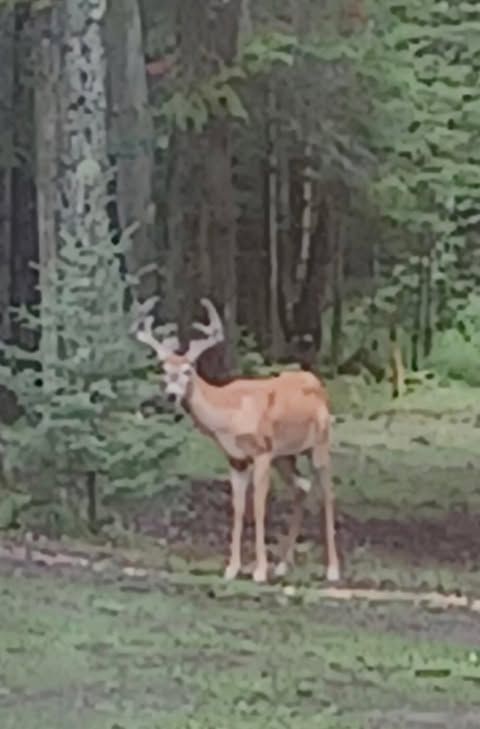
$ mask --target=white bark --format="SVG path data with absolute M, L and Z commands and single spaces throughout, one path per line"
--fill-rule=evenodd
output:
M 42 297 L 42 360 L 45 387 L 54 386 L 51 363 L 57 358 L 57 331 L 55 290 L 50 277 L 54 271 L 62 234 L 66 232 L 84 245 L 93 245 L 100 239 L 109 235 L 108 212 L 99 220 L 97 198 L 106 194 L 107 147 L 106 108 L 106 69 L 102 27 L 105 5 L 103 0 L 58 0 L 36 16 L 38 36 L 35 95 L 36 167 L 39 245 L 40 281 Z
M 311 147 L 308 143 L 305 147 L 305 163 L 303 185 L 303 204 L 301 226 L 301 244 L 300 253 L 296 268 L 295 284 L 298 298 L 307 274 L 311 248 L 312 230 L 312 184 Z
M 107 166 L 106 57 L 102 32 L 106 5 L 105 0 L 63 0 L 64 7 L 63 28 L 64 37 L 63 78 L 61 126 L 61 138 L 62 146 L 60 188 L 62 197 L 60 209 L 60 225 L 81 240 L 85 244 L 94 244 L 96 236 L 108 234 L 108 221 L 105 213 L 105 224 L 94 231 L 85 221 L 85 212 L 92 200 L 100 191 L 105 192 Z

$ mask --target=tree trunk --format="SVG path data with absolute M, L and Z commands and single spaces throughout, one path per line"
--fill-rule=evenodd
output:
M 31 263 L 38 260 L 38 243 L 35 182 L 34 159 L 35 134 L 34 119 L 34 93 L 32 81 L 32 34 L 36 16 L 30 3 L 16 3 L 14 7 L 15 17 L 14 64 L 14 137 L 15 163 L 12 170 L 11 269 L 11 304 L 16 307 L 23 305 L 37 305 L 41 297 L 38 290 L 38 273 L 32 268 Z M 30 350 L 38 345 L 38 336 L 29 328 L 19 324 L 15 318 L 11 324 L 11 336 L 17 343 Z
M 50 277 L 54 270 L 62 235 L 67 234 L 84 246 L 93 244 L 102 236 L 109 237 L 109 223 L 106 209 L 103 221 L 93 220 L 89 212 L 95 209 L 97 195 L 106 193 L 107 147 L 106 110 L 106 77 L 105 56 L 102 32 L 104 5 L 103 0 L 65 0 L 53 4 L 37 14 L 38 55 L 36 66 L 35 120 L 36 124 L 36 176 L 39 242 L 40 284 L 42 299 L 42 326 L 41 353 L 45 387 L 55 384 L 48 376 L 54 370 L 50 365 L 58 357 L 58 335 L 55 311 L 55 293 Z
M 229 121 L 223 119 L 212 122 L 210 130 L 209 159 L 208 157 L 210 197 L 211 201 L 210 216 L 210 236 L 212 271 L 212 279 L 211 284 L 213 296 L 222 308 L 223 320 L 227 342 L 224 365 L 226 371 L 232 371 L 234 364 L 234 349 L 236 341 L 237 294 L 235 261 L 236 243 L 236 210 L 232 180 L 231 144 Z
M 302 211 L 301 218 L 301 244 L 299 257 L 296 265 L 295 280 L 295 299 L 299 300 L 299 294 L 303 286 L 306 279 L 310 256 L 312 237 L 312 165 L 311 158 L 312 150 L 310 144 L 306 144 L 305 148 L 303 178 Z
M 232 368 L 236 329 L 237 299 L 236 264 L 236 210 L 232 177 L 231 122 L 227 116 L 219 112 L 200 133 L 176 131 L 170 145 L 171 161 L 170 173 L 168 241 L 169 255 L 168 268 L 171 281 L 171 292 L 176 298 L 176 313 L 181 325 L 180 337 L 184 344 L 189 334 L 189 325 L 196 311 L 199 296 L 212 296 L 223 319 L 226 333 L 226 346 L 206 353 L 199 365 L 200 371 L 211 379 L 218 379 L 221 372 Z M 212 2 L 201 4 L 193 0 L 185 0 L 177 5 L 177 26 L 181 63 L 182 88 L 187 90 L 200 81 L 217 73 L 222 66 L 232 62 L 237 51 L 241 10 L 241 0 L 220 4 Z M 201 264 L 208 258 L 209 262 L 208 271 L 200 269 Z M 209 255 L 204 251 L 207 239 Z
M 92 230 L 85 224 L 85 212 L 89 210 L 92 195 L 96 195 L 100 189 L 106 191 L 106 174 L 108 166 L 107 149 L 106 84 L 106 59 L 103 35 L 105 0 L 63 0 L 64 5 L 63 28 L 63 44 L 64 50 L 62 76 L 64 80 L 61 99 L 62 106 L 61 127 L 62 160 L 60 182 L 61 203 L 59 224 L 69 233 L 73 235 L 84 245 L 92 244 Z M 108 226 L 101 231 L 96 229 L 95 235 L 108 234 Z
M 107 16 L 108 69 L 110 153 L 116 164 L 116 183 L 118 219 L 122 229 L 136 222 L 140 225 L 134 234 L 132 250 L 127 258 L 127 267 L 130 273 L 136 273 L 144 267 L 149 268 L 140 278 L 140 293 L 142 298 L 147 298 L 156 292 L 158 284 L 156 272 L 150 268 L 157 263 L 158 252 L 155 248 L 150 224 L 152 213 L 153 132 L 148 96 L 141 21 L 138 0 L 109 0 Z
M 310 144 L 303 144 L 301 157 L 289 160 L 288 164 L 282 161 L 281 201 L 282 213 L 281 278 L 282 283 L 281 296 L 282 303 L 281 312 L 284 329 L 289 346 L 289 354 L 296 359 L 300 358 L 305 365 L 312 366 L 321 342 L 321 308 L 320 303 L 324 296 L 324 268 L 326 228 L 325 220 L 320 218 L 314 208 L 314 191 L 312 161 L 312 149 Z
M 284 240 L 284 246 L 282 250 L 283 268 L 283 292 L 286 328 L 288 338 L 292 339 L 297 333 L 297 318 L 296 311 L 300 301 L 308 272 L 311 247 L 312 225 L 312 186 L 310 157 L 301 159 L 291 160 L 290 168 L 287 176 L 291 182 L 289 186 L 290 198 L 291 225 L 290 236 Z M 304 151 L 309 150 L 308 144 Z
M 12 242 L 12 197 L 12 170 L 14 162 L 13 108 L 14 60 L 14 9 L 8 5 L 0 5 L 0 128 L 1 132 L 0 143 L 0 339 L 7 340 L 10 336 L 11 270 Z
M 417 285 L 414 300 L 414 306 L 413 329 L 411 339 L 411 359 L 410 363 L 411 369 L 414 372 L 418 371 L 419 367 L 419 349 L 421 336 L 422 322 L 422 312 L 424 297 L 424 268 L 421 256 L 420 258 L 417 273 Z
M 37 48 L 34 109 L 36 134 L 36 181 L 40 286 L 42 301 L 42 315 L 41 358 L 44 374 L 44 386 L 49 387 L 45 379 L 53 370 L 53 365 L 57 356 L 57 333 L 55 323 L 52 319 L 52 313 L 55 302 L 55 294 L 50 284 L 50 275 L 55 266 L 57 255 L 57 211 L 59 207 L 58 192 L 58 168 L 60 159 L 59 132 L 61 53 L 60 39 L 61 35 L 61 6 L 57 4 L 38 13 L 36 20 L 38 44 Z
M 269 284 L 269 313 L 271 348 L 272 358 L 277 359 L 282 354 L 283 342 L 279 313 L 279 231 L 278 224 L 279 220 L 278 179 L 278 167 L 276 125 L 276 103 L 274 90 L 270 87 L 268 91 L 268 107 L 269 111 L 268 126 L 268 198 L 267 202 L 268 208 L 269 267 L 270 273 Z
M 396 323 L 392 322 L 390 326 L 389 336 L 390 342 L 390 360 L 391 374 L 392 396 L 393 399 L 398 398 L 403 396 L 405 392 L 405 371 L 400 343 L 398 339 L 398 332 Z
M 328 223 L 330 239 L 330 249 L 332 253 L 333 259 L 332 294 L 333 302 L 333 310 L 331 334 L 331 355 L 333 375 L 337 375 L 342 356 L 343 301 L 344 275 L 344 221 L 338 211 L 335 199 L 330 199 L 328 206 Z
M 424 297 L 425 301 L 424 311 L 423 332 L 423 355 L 426 359 L 431 354 L 433 339 L 432 308 L 433 304 L 432 297 L 432 258 L 431 241 L 428 253 L 428 258 L 426 263 L 424 279 L 425 291 Z

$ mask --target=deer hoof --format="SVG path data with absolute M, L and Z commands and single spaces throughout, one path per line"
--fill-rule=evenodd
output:
M 265 566 L 257 566 L 254 571 L 253 574 L 253 578 L 254 582 L 259 583 L 265 583 L 267 580 L 267 567 Z
M 277 564 L 274 570 L 274 573 L 275 577 L 283 577 L 287 574 L 288 568 L 286 561 L 282 561 Z
M 340 574 L 338 565 L 329 565 L 327 569 L 327 575 L 326 573 L 327 581 L 332 582 L 338 582 L 340 578 Z
M 231 580 L 235 579 L 240 571 L 240 565 L 232 564 L 230 564 L 226 567 L 224 575 L 225 579 L 230 581 Z

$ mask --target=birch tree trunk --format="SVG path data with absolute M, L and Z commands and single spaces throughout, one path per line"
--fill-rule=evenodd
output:
M 344 277 L 344 232 L 345 224 L 342 218 L 342 212 L 337 209 L 335 197 L 327 195 L 327 202 L 328 218 L 327 222 L 329 239 L 329 248 L 331 252 L 333 265 L 332 286 L 332 300 L 333 306 L 331 330 L 331 350 L 332 374 L 336 376 L 341 363 L 342 353 L 342 348 Z
M 106 176 L 108 165 L 107 140 L 106 58 L 103 34 L 103 28 L 106 5 L 105 0 L 63 0 L 64 9 L 63 20 L 63 87 L 61 97 L 61 159 L 59 187 L 61 195 L 59 226 L 85 244 L 95 243 L 91 236 L 108 235 L 108 218 L 105 210 L 105 224 L 93 231 L 86 223 L 85 213 L 89 210 L 92 196 L 106 192 Z
M 35 95 L 36 151 L 36 178 L 39 244 L 40 282 L 42 306 L 42 324 L 41 353 L 45 387 L 55 384 L 48 376 L 52 369 L 50 365 L 57 357 L 57 323 L 55 317 L 55 291 L 51 284 L 51 275 L 54 270 L 62 235 L 68 234 L 84 245 L 93 245 L 99 238 L 110 236 L 107 210 L 102 221 L 88 213 L 96 207 L 96 196 L 106 194 L 107 146 L 106 105 L 106 66 L 102 29 L 105 7 L 104 0 L 59 0 L 37 14 L 37 51 Z
M 0 5 L 0 339 L 7 340 L 10 335 L 10 318 L 9 309 L 11 301 L 11 288 L 12 220 L 11 195 L 12 191 L 12 169 L 14 162 L 13 105 L 14 61 L 14 11 L 10 4 Z
M 157 288 L 157 275 L 151 270 L 151 264 L 156 264 L 158 253 L 153 242 L 149 222 L 152 217 L 153 131 L 149 103 L 145 66 L 141 20 L 138 0 L 108 0 L 107 24 L 109 115 L 109 149 L 116 162 L 116 178 L 117 208 L 120 226 L 123 229 L 135 222 L 139 225 L 133 239 L 133 247 L 127 259 L 127 267 L 130 273 L 135 273 L 146 266 L 150 269 L 141 276 L 140 295 L 145 298 L 154 294 Z
M 320 345 L 319 300 L 322 296 L 317 292 L 322 284 L 318 278 L 318 271 L 321 261 L 319 245 L 313 245 L 314 233 L 317 237 L 318 220 L 313 208 L 314 193 L 312 165 L 312 150 L 310 144 L 305 144 L 299 157 L 290 157 L 288 167 L 281 172 L 287 186 L 282 193 L 282 200 L 289 194 L 290 229 L 288 234 L 282 235 L 282 293 L 285 328 L 291 356 L 302 359 L 305 363 L 314 359 L 316 348 Z
M 430 245 L 426 262 L 425 263 L 425 302 L 423 328 L 423 355 L 426 359 L 431 353 L 433 341 L 433 333 L 432 310 L 433 304 L 432 295 L 433 291 L 432 278 L 432 246 L 431 241 L 429 241 Z

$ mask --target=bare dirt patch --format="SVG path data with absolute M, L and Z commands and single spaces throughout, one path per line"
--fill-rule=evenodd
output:
M 405 518 L 404 514 L 396 518 L 358 518 L 342 510 L 340 504 L 337 519 L 337 529 L 340 549 L 345 560 L 355 549 L 367 545 L 389 556 L 402 559 L 413 565 L 432 559 L 449 567 L 462 567 L 476 561 L 480 552 L 480 514 L 470 513 L 466 505 L 459 505 L 453 510 L 439 514 L 437 518 Z M 130 514 L 140 532 L 165 541 L 173 547 L 183 545 L 183 550 L 192 550 L 199 558 L 226 553 L 228 546 L 231 517 L 230 494 L 228 483 L 221 481 L 195 481 L 189 489 L 182 493 L 178 506 L 166 509 L 161 495 L 136 504 Z M 285 532 L 291 509 L 289 494 L 272 492 L 267 518 L 267 534 L 272 542 Z M 306 510 L 301 540 L 320 543 L 323 520 L 317 508 Z M 246 518 L 245 539 L 251 546 L 254 526 L 252 508 L 249 500 Z

